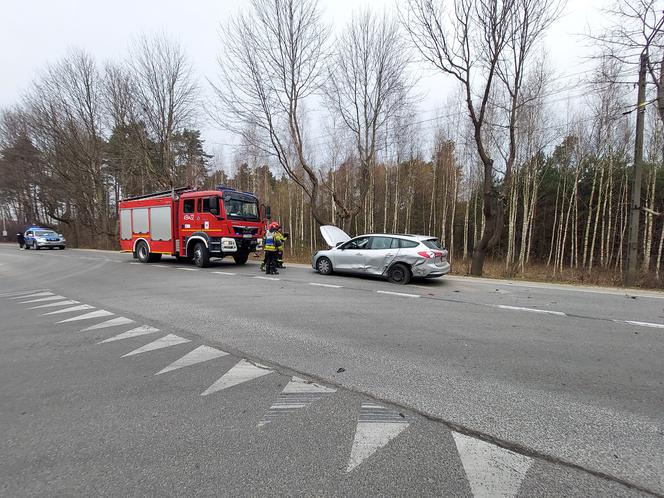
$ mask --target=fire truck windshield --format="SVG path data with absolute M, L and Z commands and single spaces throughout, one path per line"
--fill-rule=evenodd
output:
M 225 210 L 228 217 L 232 219 L 247 221 L 259 221 L 259 211 L 257 202 L 246 197 L 235 195 L 230 195 L 226 194 L 223 198 Z

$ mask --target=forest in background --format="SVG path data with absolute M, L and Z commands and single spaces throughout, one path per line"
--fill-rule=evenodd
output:
M 476 273 L 477 253 L 484 251 L 480 269 L 492 276 L 620 284 L 625 264 L 634 156 L 635 86 L 640 53 L 648 55 L 648 101 L 642 109 L 646 117 L 639 247 L 640 285 L 663 287 L 664 211 L 664 162 L 661 13 L 659 2 L 619 3 L 607 16 L 614 26 L 596 37 L 599 53 L 582 75 L 556 77 L 541 46 L 541 37 L 558 16 L 561 5 L 555 1 L 515 0 L 455 0 L 456 22 L 435 24 L 446 15 L 434 0 L 409 0 L 396 17 L 364 10 L 334 36 L 322 20 L 316 0 L 252 0 L 252 8 L 233 18 L 223 30 L 219 72 L 208 99 L 182 47 L 165 35 L 137 37 L 122 62 L 104 62 L 83 51 L 75 51 L 44 69 L 20 102 L 0 114 L 0 212 L 11 235 L 28 223 L 42 223 L 63 232 L 73 246 L 117 249 L 117 201 L 124 197 L 181 186 L 213 188 L 221 183 L 256 193 L 290 233 L 290 257 L 303 260 L 323 245 L 317 226 L 331 222 L 354 234 L 376 232 L 432 234 L 444 241 L 456 273 Z M 410 60 L 419 58 L 457 82 L 458 88 L 439 109 L 420 110 Z M 201 122 L 214 122 L 240 139 L 225 159 L 212 157 L 200 133 Z M 467 44 L 454 46 L 465 35 Z

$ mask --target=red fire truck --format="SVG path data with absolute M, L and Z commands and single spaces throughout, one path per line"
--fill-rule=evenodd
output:
M 132 252 L 139 261 L 146 263 L 159 261 L 164 254 L 174 256 L 183 261 L 193 261 L 198 267 L 206 267 L 211 257 L 232 256 L 237 264 L 245 264 L 250 253 L 256 251 L 264 234 L 265 219 L 269 217 L 269 207 L 259 205 L 258 199 L 252 193 L 242 192 L 220 185 L 217 190 L 196 191 L 187 187 L 124 199 L 119 202 L 120 242 L 122 252 Z

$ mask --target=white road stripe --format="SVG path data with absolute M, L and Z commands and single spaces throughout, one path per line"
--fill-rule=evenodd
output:
M 135 323 L 134 320 L 124 317 L 118 317 L 111 319 L 86 328 L 80 331 L 83 332 L 101 329 L 111 327 L 124 325 L 132 323 Z
M 381 294 L 397 296 L 402 297 L 418 298 L 422 297 L 420 295 L 405 293 L 394 292 L 390 291 L 386 291 L 378 290 L 377 293 Z
M 258 279 L 274 281 L 279 281 L 280 279 L 275 277 L 259 276 L 255 276 L 252 278 Z
M 531 458 L 474 438 L 453 432 L 453 436 L 474 497 L 500 497 L 511 498 L 517 495 L 523 480 L 532 462 Z
M 11 297 L 9 298 L 13 300 L 28 299 L 40 297 L 52 296 L 55 294 L 51 292 L 38 292 L 40 293 L 36 293 L 28 295 L 23 295 L 15 297 Z
M 169 334 L 154 341 L 134 350 L 122 356 L 122 357 L 126 357 L 169 347 L 190 342 L 190 340 L 178 336 L 173 334 Z
M 319 283 L 315 283 L 311 282 L 310 285 L 323 287 L 330 288 L 342 288 L 342 286 L 338 285 L 329 284 Z
M 65 301 L 61 301 L 49 303 L 41 305 L 28 308 L 29 309 L 38 309 L 43 308 L 60 306 L 69 305 L 79 304 L 79 302 L 74 300 L 67 300 Z
M 132 338 L 140 336 L 154 333 L 159 331 L 159 329 L 146 325 L 144 325 L 125 332 L 117 335 L 107 339 L 99 342 L 98 344 L 107 343 L 125 339 Z
M 63 296 L 59 295 L 55 295 L 55 296 L 46 297 L 25 301 L 21 301 L 20 304 L 25 304 L 39 302 L 55 301 L 60 300 L 67 299 Z
M 234 276 L 238 274 L 237 273 L 227 272 L 219 271 L 215 271 L 211 273 L 217 274 L 230 276 Z
M 135 265 L 140 265 L 143 263 L 135 262 L 131 262 L 128 264 Z
M 251 380 L 273 373 L 273 370 L 261 365 L 251 363 L 246 360 L 242 359 L 200 395 L 205 396 L 221 390 L 226 389 Z
M 624 323 L 637 326 L 652 328 L 659 328 L 664 329 L 664 324 L 645 322 L 626 320 L 613 320 L 614 322 L 619 323 Z
M 557 316 L 567 316 L 566 313 L 558 311 L 538 309 L 529 308 L 504 305 L 490 305 L 502 309 L 516 311 L 523 311 L 536 313 L 556 315 Z
M 57 324 L 70 322 L 90 319 L 113 315 L 114 313 L 104 310 L 97 310 L 79 316 L 66 319 L 56 322 Z
M 94 309 L 94 306 L 89 305 L 85 304 L 81 304 L 83 305 L 79 305 L 59 310 L 42 314 L 42 316 L 57 314 L 64 313 L 80 311 Z
M 155 374 L 158 375 L 181 368 L 203 362 L 218 358 L 223 356 L 227 356 L 229 353 L 215 348 L 204 345 L 202 345 L 183 356 Z
M 48 291 L 48 289 L 33 289 L 35 290 L 30 290 L 18 291 L 2 293 L 1 292 L 0 297 L 7 298 L 18 296 L 21 297 L 26 297 L 27 295 L 37 293 L 37 292 Z
M 150 265 L 150 267 L 159 268 L 169 268 L 169 267 L 165 265 L 161 265 L 154 264 Z
M 199 269 L 195 268 L 177 267 L 175 268 L 179 270 L 192 271 L 199 271 Z
M 356 431 L 346 472 L 350 472 L 379 449 L 387 444 L 409 426 L 409 422 L 398 413 L 383 406 L 372 402 L 363 402 L 361 408 Z

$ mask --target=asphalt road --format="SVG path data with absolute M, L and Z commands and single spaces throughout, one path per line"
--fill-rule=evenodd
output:
M 373 279 L 318 275 L 307 267 L 288 267 L 275 279 L 267 279 L 253 262 L 241 268 L 224 261 L 202 271 L 167 258 L 159 264 L 139 265 L 129 255 L 97 251 L 18 251 L 14 246 L 0 245 L 0 389 L 3 450 L 0 454 L 0 496 L 94 495 L 99 496 L 173 495 L 470 496 L 664 496 L 664 294 L 503 282 L 452 277 L 400 286 Z

